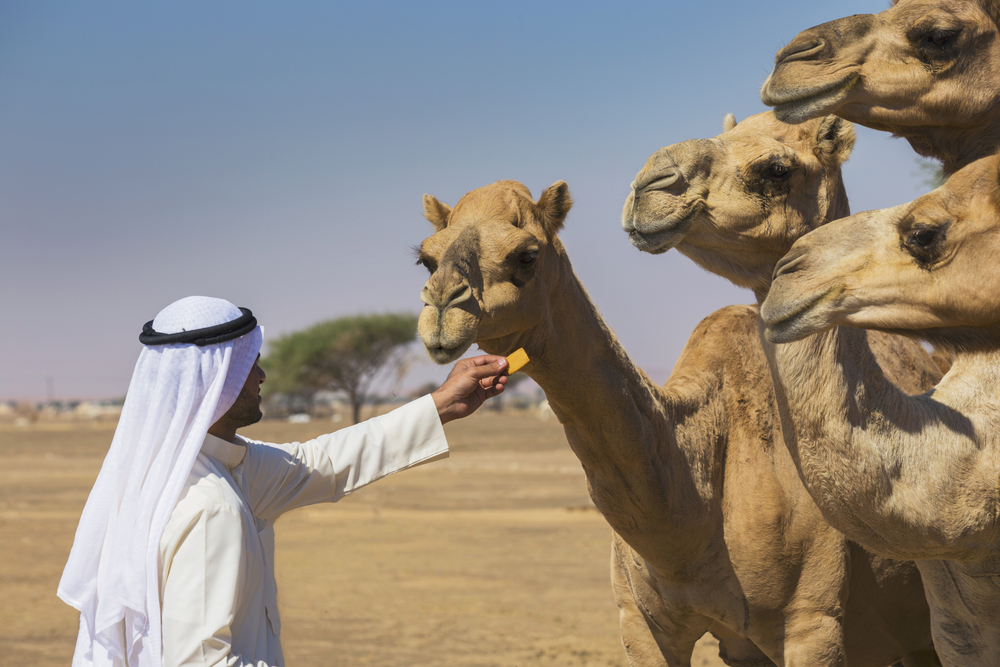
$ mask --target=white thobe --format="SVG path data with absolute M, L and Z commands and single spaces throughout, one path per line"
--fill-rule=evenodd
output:
M 387 414 L 305 443 L 265 444 L 240 438 L 236 444 L 208 435 L 160 541 L 160 588 L 162 611 L 163 667 L 186 665 L 240 667 L 283 666 L 274 565 L 274 521 L 287 510 L 325 501 L 334 502 L 350 492 L 394 472 L 448 455 L 448 446 L 432 397 L 426 396 Z

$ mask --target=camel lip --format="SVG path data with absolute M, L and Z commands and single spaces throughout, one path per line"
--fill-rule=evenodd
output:
M 831 295 L 835 296 L 843 291 L 843 286 L 835 283 L 812 295 L 789 302 L 776 301 L 775 292 L 772 284 L 772 290 L 760 308 L 760 315 L 766 327 L 766 339 L 773 343 L 785 343 L 798 340 L 818 331 L 822 328 L 816 321 L 810 322 L 809 314 L 814 314 L 817 306 L 828 299 Z
M 846 95 L 860 79 L 860 72 L 851 70 L 847 75 L 829 83 L 807 89 L 795 88 L 775 92 L 772 88 L 774 72 L 768 77 L 761 91 L 761 102 L 774 108 L 774 114 L 780 121 L 794 124 L 813 118 L 828 114 L 834 111 Z
M 439 346 L 433 347 L 426 345 L 424 347 L 428 354 L 435 363 L 441 365 L 451 363 L 457 359 L 468 350 L 472 343 L 469 343 L 450 348 Z
M 649 231 L 640 231 L 633 226 L 628 232 L 631 244 L 641 251 L 651 254 L 662 254 L 677 246 L 687 234 L 693 223 L 695 211 L 692 211 L 678 220 L 666 221 L 656 229 Z

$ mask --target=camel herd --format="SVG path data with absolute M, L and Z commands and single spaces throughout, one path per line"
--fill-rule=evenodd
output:
M 524 370 L 541 386 L 586 474 L 591 497 L 614 531 L 610 578 L 620 613 L 622 642 L 631 666 L 689 667 L 695 642 L 707 631 L 718 637 L 720 656 L 728 665 L 833 666 L 1000 666 L 1000 284 L 1000 154 L 1000 0 L 898 0 L 882 14 L 848 17 L 806 30 L 779 52 L 761 99 L 775 109 L 738 122 L 728 115 L 718 137 L 687 141 L 657 150 L 637 174 L 622 212 L 622 225 L 634 247 L 656 255 L 674 248 L 704 268 L 754 292 L 757 306 L 731 306 L 708 315 L 693 332 L 666 385 L 659 387 L 632 363 L 576 277 L 558 234 L 573 203 L 567 185 L 557 181 L 536 202 L 522 184 L 504 180 L 467 193 L 453 208 L 425 194 L 424 213 L 436 231 L 420 245 L 419 260 L 431 273 L 423 289 L 419 335 L 434 361 L 451 363 L 473 345 L 503 356 L 522 346 L 532 359 Z M 840 170 L 856 143 L 852 122 L 904 136 L 919 154 L 940 159 L 950 177 L 943 186 L 907 204 L 851 216 Z

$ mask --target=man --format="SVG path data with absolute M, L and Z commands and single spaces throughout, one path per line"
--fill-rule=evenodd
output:
M 272 445 L 246 440 L 235 431 L 261 419 L 259 388 L 266 378 L 258 363 L 263 334 L 251 312 L 221 299 L 191 296 L 169 305 L 144 327 L 140 340 L 143 344 L 113 441 L 83 513 L 57 594 L 81 612 L 81 625 L 73 665 L 125 667 L 211 665 L 268 667 L 283 665 L 275 579 L 273 521 L 292 508 L 337 499 L 388 474 L 448 455 L 442 423 L 471 414 L 488 398 L 503 392 L 507 360 L 489 355 L 458 362 L 441 388 L 388 414 L 303 444 Z

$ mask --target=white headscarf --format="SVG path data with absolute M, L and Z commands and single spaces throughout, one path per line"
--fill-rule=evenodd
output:
M 81 611 L 81 625 L 73 666 L 161 667 L 162 645 L 158 572 L 159 541 L 210 427 L 229 409 L 239 394 L 261 348 L 263 332 L 259 326 L 239 338 L 202 347 L 189 343 L 144 346 L 137 362 L 113 441 L 83 512 L 71 552 L 58 589 L 59 598 Z M 204 297 L 188 297 L 165 307 L 152 322 L 155 332 L 169 334 L 220 325 L 235 320 L 244 313 L 226 300 Z

